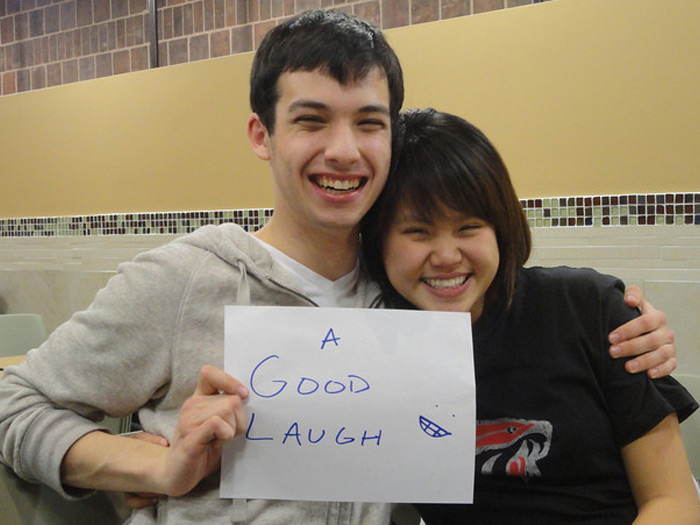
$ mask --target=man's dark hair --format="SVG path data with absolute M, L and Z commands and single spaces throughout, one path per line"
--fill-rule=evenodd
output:
M 270 133 L 274 131 L 275 107 L 279 98 L 278 79 L 285 72 L 322 70 L 343 85 L 361 80 L 375 68 L 379 68 L 387 80 L 389 90 L 391 119 L 394 123 L 403 102 L 404 93 L 403 78 L 399 60 L 379 29 L 367 22 L 354 16 L 332 11 L 312 10 L 288 20 L 268 32 L 257 50 L 251 70 L 250 83 L 250 105 Z

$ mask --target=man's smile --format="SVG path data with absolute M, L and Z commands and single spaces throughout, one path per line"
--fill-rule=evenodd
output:
M 313 176 L 309 179 L 319 188 L 333 192 L 345 192 L 354 191 L 358 189 L 366 183 L 367 179 L 359 177 L 343 178 L 338 178 L 327 176 Z

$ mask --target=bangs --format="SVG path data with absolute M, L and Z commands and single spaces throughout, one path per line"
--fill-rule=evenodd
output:
M 416 217 L 427 222 L 444 218 L 446 209 L 493 223 L 493 215 L 488 208 L 488 200 L 482 198 L 485 189 L 481 178 L 474 175 L 474 167 L 464 153 L 447 147 L 444 141 L 440 140 L 433 142 L 425 138 L 418 147 L 408 142 L 403 146 L 399 163 L 404 166 L 400 175 L 394 179 L 394 201 L 399 205 L 412 210 Z

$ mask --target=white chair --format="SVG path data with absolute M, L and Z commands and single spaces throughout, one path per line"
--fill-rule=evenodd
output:
M 0 317 L 0 357 L 5 357 L 26 354 L 28 350 L 35 348 L 42 344 L 47 339 L 47 332 L 41 315 L 37 314 L 2 314 Z
M 681 431 L 691 469 L 693 474 L 696 479 L 700 479 L 700 410 L 694 413 L 681 424 Z M 674 374 L 673 377 L 683 385 L 698 402 L 700 402 L 700 375 L 682 374 Z

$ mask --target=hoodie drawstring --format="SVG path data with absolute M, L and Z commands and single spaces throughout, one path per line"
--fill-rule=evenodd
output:
M 250 285 L 249 285 L 246 267 L 243 261 L 238 260 L 236 264 L 241 274 L 240 280 L 238 286 L 236 300 L 237 305 L 250 305 Z

